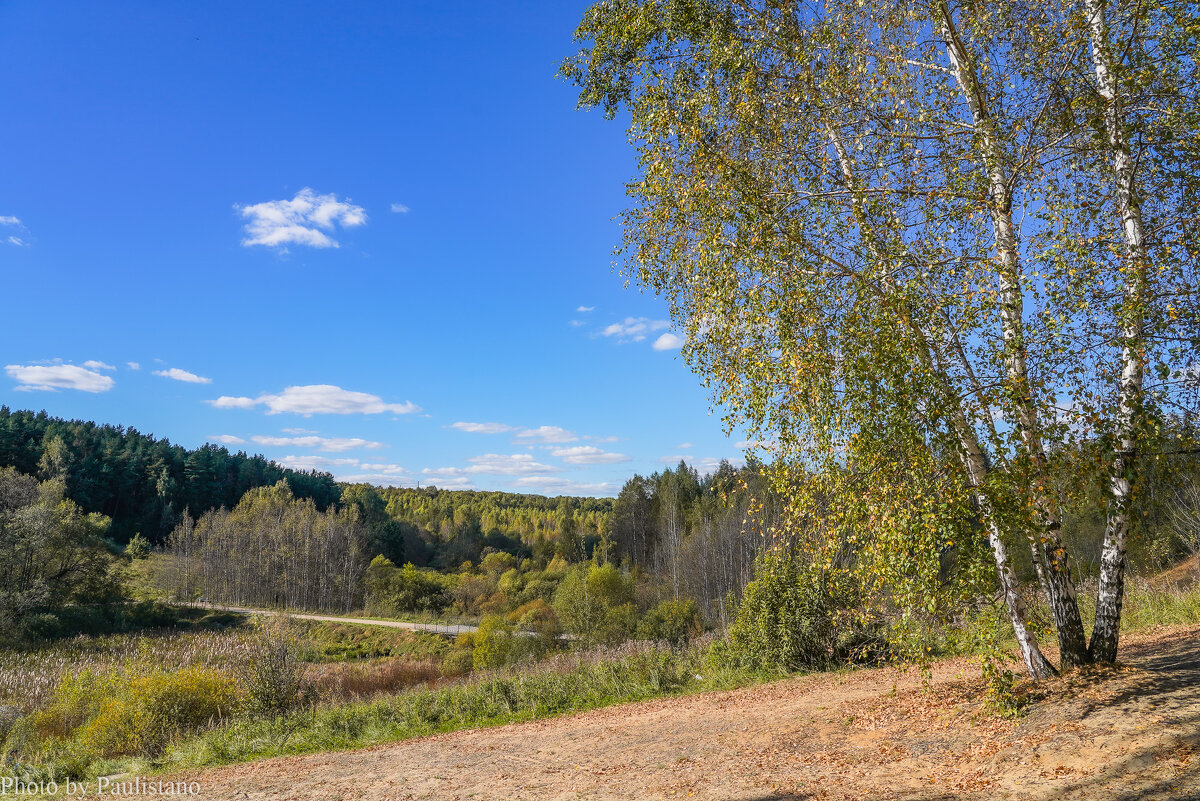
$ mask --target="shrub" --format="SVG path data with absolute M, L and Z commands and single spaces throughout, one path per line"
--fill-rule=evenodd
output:
M 829 578 L 827 574 L 808 565 L 794 552 L 768 552 L 759 558 L 755 571 L 755 578 L 747 586 L 736 616 L 728 634 L 729 654 L 743 664 L 757 668 L 781 668 L 793 670 L 803 667 L 825 667 L 846 657 L 845 637 L 839 644 L 838 613 L 853 607 L 853 593 Z
M 561 626 L 553 609 L 544 600 L 537 598 L 521 605 L 508 615 L 508 619 L 520 629 L 534 634 L 549 642 L 555 642 L 561 633 Z
M 175 736 L 196 731 L 232 714 L 240 706 L 241 696 L 234 677 L 214 668 L 189 667 L 174 671 L 152 670 L 140 673 L 98 672 L 87 670 L 63 678 L 56 689 L 52 702 L 46 709 L 31 716 L 31 725 L 39 740 L 58 743 L 58 751 L 72 755 L 77 764 L 84 766 L 93 759 L 132 755 L 158 755 Z
M 272 718 L 287 712 L 310 699 L 312 691 L 304 676 L 304 665 L 300 658 L 298 645 L 285 618 L 277 618 L 261 625 L 252 643 L 242 678 L 247 691 L 249 706 L 252 712 Z
M 394 615 L 409 612 L 430 612 L 445 609 L 452 601 L 451 592 L 457 584 L 457 578 L 418 568 L 410 562 L 398 569 L 387 557 L 377 556 L 366 570 L 363 581 L 366 590 L 368 610 L 374 613 Z
M 151 552 L 151 547 L 149 541 L 139 532 L 134 534 L 124 548 L 124 553 L 132 559 L 137 560 L 145 559 L 149 557 Z
M 488 616 L 483 619 L 474 635 L 473 664 L 476 669 L 500 668 L 508 664 L 513 646 L 514 634 L 514 627 L 498 616 Z
M 636 620 L 636 609 L 632 604 L 634 591 L 632 578 L 612 565 L 578 565 L 566 574 L 555 592 L 553 609 L 565 628 L 589 645 L 601 642 L 617 642 L 632 633 Z
M 473 646 L 469 648 L 456 648 L 446 655 L 441 664 L 441 673 L 445 676 L 456 677 L 470 673 L 474 665 Z
M 693 599 L 666 600 L 647 611 L 638 625 L 637 634 L 640 639 L 663 640 L 677 647 L 689 640 L 702 630 L 698 606 Z
M 212 668 L 190 667 L 172 672 L 156 672 L 134 677 L 119 691 L 103 702 L 97 714 L 77 730 L 75 738 L 84 752 L 107 758 L 128 755 L 158 755 L 175 736 L 204 728 L 230 715 L 240 705 L 240 694 L 234 677 Z

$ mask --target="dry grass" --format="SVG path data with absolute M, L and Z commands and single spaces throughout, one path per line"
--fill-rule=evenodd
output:
M 224 668 L 243 662 L 248 652 L 250 633 L 242 630 L 227 630 L 216 632 L 189 632 L 167 631 L 150 635 L 121 634 L 98 637 L 82 636 L 40 647 L 18 650 L 0 650 L 0 706 L 13 706 L 27 713 L 43 707 L 50 702 L 55 689 L 65 676 L 87 670 L 102 674 L 112 669 L 140 664 L 167 670 L 194 667 Z
M 310 666 L 306 672 L 306 678 L 316 690 L 320 698 L 326 700 L 365 700 L 378 695 L 393 693 L 416 686 L 434 686 L 441 682 L 440 664 L 433 659 L 413 660 L 390 658 L 361 663 L 328 663 Z

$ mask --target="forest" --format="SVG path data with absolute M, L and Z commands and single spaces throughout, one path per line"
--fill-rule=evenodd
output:
M 95 608 L 102 619 L 133 599 L 130 582 L 165 599 L 344 614 L 360 609 L 387 616 L 438 616 L 477 621 L 489 614 L 559 628 L 587 638 L 613 642 L 637 634 L 640 622 L 665 602 L 684 604 L 697 627 L 727 631 L 760 561 L 781 547 L 793 548 L 840 525 L 870 529 L 871 521 L 835 507 L 830 487 L 855 478 L 843 469 L 792 475 L 796 492 L 807 493 L 826 509 L 826 517 L 796 526 L 777 487 L 778 468 L 751 460 L 741 468 L 724 461 L 714 473 L 703 476 L 683 462 L 648 476 L 633 475 L 612 499 L 336 484 L 328 474 L 295 473 L 270 462 L 210 446 L 191 452 L 127 429 L 5 410 L 5 582 L 2 614 L 9 637 L 70 630 L 71 623 L 52 624 L 55 614 L 77 620 L 83 608 Z M 1190 446 L 1199 432 L 1181 422 L 1168 422 L 1159 453 L 1143 457 L 1142 502 L 1131 522 L 1131 565 L 1136 573 L 1155 572 L 1200 550 L 1200 456 Z M 1073 581 L 1096 580 L 1105 525 L 1095 442 L 1055 452 L 1055 491 L 1061 502 L 1062 539 L 1075 555 Z M 936 614 L 955 614 L 953 593 L 984 593 L 976 577 L 960 586 L 981 546 L 978 522 L 970 508 L 959 508 L 941 536 L 960 542 L 941 544 L 933 576 Z M 884 626 L 897 593 L 860 580 L 823 590 L 831 607 L 856 610 L 856 629 Z M 618 571 L 621 588 L 601 593 L 597 619 L 581 621 L 557 595 L 566 577 L 602 568 Z M 174 520 L 170 529 L 130 529 L 146 519 L 114 500 L 125 490 L 135 497 L 154 486 L 171 488 L 150 503 L 158 526 Z M 829 566 L 850 575 L 873 556 L 845 546 Z M 1016 559 L 1021 581 L 1037 581 L 1037 563 Z M 39 567 L 30 553 L 55 553 Z M 177 464 L 179 480 L 165 480 Z
M 254 487 L 270 486 L 285 478 L 296 496 L 310 498 L 322 510 L 338 499 L 340 491 L 329 474 L 289 470 L 258 456 L 229 452 L 225 447 L 209 444 L 191 451 L 131 428 L 51 417 L 44 412 L 14 410 L 0 405 L 0 466 L 11 467 L 24 474 L 62 480 L 66 496 L 87 513 L 101 514 L 110 520 L 109 537 L 122 545 L 138 533 L 152 542 L 160 542 L 188 512 L 199 514 L 210 509 L 234 506 L 246 491 Z
M 273 45 L 328 54 L 318 82 L 279 79 L 247 13 L 220 71 L 197 61 L 215 38 L 181 18 L 185 48 L 134 27 L 128 40 L 168 45 L 121 65 L 164 64 L 135 78 L 62 48 L 58 57 L 121 88 L 93 143 L 142 142 L 162 186 L 111 176 L 113 222 L 96 226 L 91 208 L 55 229 L 37 209 L 80 195 L 27 176 L 30 209 L 0 209 L 4 257 L 24 260 L 15 295 L 36 297 L 40 275 L 80 276 L 55 320 L 102 350 L 33 352 L 69 337 L 32 339 L 4 370 L 16 392 L 60 392 L 66 410 L 121 385 L 115 403 L 192 403 L 219 409 L 220 442 L 312 449 L 287 463 L 344 467 L 381 482 L 437 478 L 448 486 L 612 488 L 614 464 L 639 465 L 610 498 L 372 485 L 214 445 L 188 449 L 132 428 L 0 406 L 0 779 L 139 776 L 283 756 L 271 797 L 306 795 L 377 772 L 377 784 L 335 794 L 392 798 L 409 762 L 425 772 L 416 795 L 583 794 L 588 782 L 610 796 L 801 798 L 1200 798 L 1200 239 L 1200 5 L 1194 0 L 947 0 L 797 3 L 784 0 L 594 0 L 575 10 L 573 34 L 538 4 L 444 21 L 440 4 L 393 4 L 324 17 L 304 8 L 264 31 Z M 181 298 L 199 273 L 225 294 L 199 327 L 167 305 L 128 318 L 119 337 L 102 327 L 128 285 L 88 282 L 129 250 L 138 284 Z M 144 116 L 136 101 L 160 74 L 179 82 L 204 125 Z M 606 294 L 588 272 L 609 248 L 613 269 L 646 299 Z M 247 420 L 320 417 L 295 438 L 252 434 Z M 672 370 L 688 369 L 707 396 L 708 419 L 694 418 Z M 93 231 L 96 258 L 65 259 L 61 231 Z M 140 350 L 173 324 L 179 365 Z M 726 454 L 707 474 L 668 452 Z M 391 465 L 359 460 L 360 452 L 413 446 Z M 31 96 L 69 97 L 74 83 L 32 82 Z M 350 749 L 391 743 L 366 772 Z M 89 108 L 83 94 L 73 102 L 16 104 L 27 110 Z M 424 81 L 397 80 L 401 56 L 419 66 Z M 293 125 L 320 107 L 336 125 Z M 279 167 L 297 152 L 312 176 Z M 618 242 L 596 242 L 616 213 Z M 242 342 L 278 342 L 251 359 Z M 506 136 L 475 137 L 481 118 Z M 484 454 L 506 441 L 528 454 Z M 211 180 L 236 170 L 238 190 Z

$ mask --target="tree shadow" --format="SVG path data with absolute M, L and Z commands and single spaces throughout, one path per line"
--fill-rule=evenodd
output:
M 1193 756 L 1200 762 L 1200 639 L 1192 632 L 1182 632 L 1154 642 L 1132 645 L 1122 652 L 1122 662 L 1143 671 L 1114 695 L 1100 700 L 1081 698 L 1068 702 L 1078 708 L 1080 720 L 1101 710 L 1137 716 L 1153 714 L 1155 723 L 1163 729 L 1165 737 L 1149 745 L 1123 754 L 1120 760 L 1103 765 L 1097 775 L 1056 790 L 1050 798 L 1061 796 L 1088 798 L 1103 792 L 1105 798 L 1123 801 L 1138 799 L 1163 799 L 1200 801 L 1200 770 L 1188 764 Z M 1154 770 L 1169 770 L 1177 775 L 1167 778 L 1153 775 Z M 1164 759 L 1179 759 L 1174 766 L 1163 765 Z

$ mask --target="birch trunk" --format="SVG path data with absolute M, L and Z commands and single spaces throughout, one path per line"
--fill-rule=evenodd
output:
M 1032 489 L 1038 514 L 1040 531 L 1032 546 L 1042 557 L 1048 601 L 1057 629 L 1063 668 L 1086 664 L 1089 660 L 1086 637 L 1079 612 L 1067 554 L 1059 535 L 1060 523 L 1043 487 L 1045 455 L 1035 408 L 1029 387 L 1023 320 L 1023 293 L 1020 281 L 1020 263 L 1015 225 L 1012 214 L 1012 189 L 994 118 L 990 112 L 972 60 L 958 32 L 948 2 L 941 0 L 935 6 L 937 25 L 951 64 L 951 70 L 969 108 L 986 170 L 989 190 L 989 207 L 999 268 L 1001 331 L 1006 351 L 1006 367 L 1015 410 L 1014 423 L 1033 468 L 1035 485 Z
M 1006 609 L 1028 671 L 1032 678 L 1046 678 L 1057 672 L 1041 651 L 1036 638 L 1029 630 L 1025 605 L 993 512 L 983 490 L 987 467 L 977 437 L 957 399 L 959 394 L 950 390 L 947 394 L 951 399 L 949 411 L 959 444 L 959 456 L 967 472 L 973 495 L 986 528 Z M 851 193 L 852 210 L 873 257 L 882 271 L 882 281 L 885 294 L 890 294 L 894 289 L 891 273 L 887 270 L 885 252 L 875 237 L 858 194 L 859 187 L 848 152 L 835 128 L 827 123 L 826 131 L 838 159 L 847 188 Z M 941 350 L 927 333 L 908 314 L 904 320 L 911 330 L 917 345 L 918 357 L 927 371 L 933 372 Z M 1036 548 L 1034 552 L 1035 565 L 1039 565 L 1039 579 L 1043 576 Z M 964 364 L 969 372 L 970 366 L 963 353 Z
M 1102 552 L 1096 616 L 1090 648 L 1091 659 L 1101 662 L 1115 661 L 1118 646 L 1132 487 L 1131 475 L 1135 469 L 1138 419 L 1142 408 L 1144 361 L 1143 305 L 1147 289 L 1148 261 L 1140 205 L 1134 191 L 1135 166 L 1126 134 L 1116 83 L 1116 65 L 1112 54 L 1105 0 L 1085 0 L 1097 89 L 1105 104 L 1104 124 L 1107 134 L 1125 249 L 1125 277 L 1119 405 L 1116 422 L 1117 446 L 1109 481 L 1110 506 Z
M 1028 630 L 1025 604 L 1019 593 L 1017 580 L 1013 572 L 1006 548 L 984 495 L 980 489 L 984 476 L 985 462 L 969 428 L 963 431 L 965 420 L 958 424 L 963 448 L 963 460 L 987 525 L 988 534 L 1007 611 L 1027 669 L 1033 678 L 1045 678 L 1053 675 L 1057 672 L 1041 652 L 1035 636 Z

